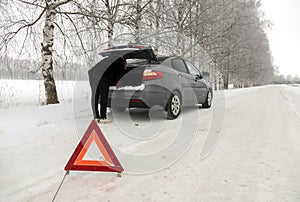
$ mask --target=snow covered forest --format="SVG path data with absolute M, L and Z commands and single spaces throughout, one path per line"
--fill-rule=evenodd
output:
M 196 64 L 200 70 L 210 72 L 210 81 L 217 87 L 227 90 L 229 82 L 237 86 L 252 86 L 265 84 L 273 82 L 274 76 L 274 69 L 272 63 L 272 57 L 266 32 L 272 24 L 264 16 L 260 1 L 254 0 L 192 0 L 188 1 L 180 0 L 138 0 L 134 1 L 124 0 L 33 0 L 3 0 L 0 4 L 1 15 L 0 20 L 0 79 L 43 79 L 46 91 L 47 104 L 58 102 L 55 84 L 54 80 L 82 80 L 86 79 L 87 70 L 93 66 L 99 59 L 98 53 L 102 50 L 113 45 L 132 43 L 150 44 L 158 55 L 177 55 L 185 57 Z

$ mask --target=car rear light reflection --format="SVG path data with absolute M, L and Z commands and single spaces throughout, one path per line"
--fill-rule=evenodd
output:
M 143 49 L 145 46 L 143 45 L 134 45 L 133 48 Z
M 142 80 L 145 81 L 153 80 L 162 78 L 164 75 L 164 73 L 163 72 L 155 71 L 146 71 L 143 73 L 143 77 Z

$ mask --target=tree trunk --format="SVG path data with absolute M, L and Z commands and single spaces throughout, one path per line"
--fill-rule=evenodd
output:
M 114 24 L 113 20 L 109 20 L 108 23 L 108 46 L 109 48 L 113 46 L 113 36 L 114 28 Z
M 229 75 L 227 74 L 225 75 L 224 76 L 224 85 L 225 86 L 222 88 L 227 90 L 229 85 L 229 81 L 228 83 L 229 79 Z
M 114 5 L 111 5 L 109 0 L 107 0 L 105 1 L 106 13 L 108 19 L 107 22 L 108 41 L 108 46 L 109 48 L 113 46 L 113 42 L 114 26 L 116 22 L 116 19 L 119 7 L 119 2 L 121 1 L 117 0 Z
M 141 23 L 142 13 L 141 2 L 142 4 L 141 0 L 137 0 L 136 9 L 136 15 L 135 30 L 135 41 L 136 43 L 140 43 L 140 35 Z
M 189 38 L 190 36 L 189 42 L 190 42 L 189 46 L 190 54 L 190 58 L 191 62 L 195 63 L 194 52 L 193 36 L 193 29 L 194 31 L 193 20 L 192 9 L 193 5 L 191 4 L 193 4 L 190 0 L 189 5 Z
M 156 54 L 158 54 L 159 48 L 159 42 L 160 34 L 159 36 L 160 28 L 160 23 L 161 7 L 161 0 L 157 0 L 156 6 L 155 23 L 155 45 L 154 50 Z
M 230 52 L 228 50 L 228 56 L 226 64 L 226 69 L 224 77 L 224 89 L 228 89 L 229 83 L 229 68 L 230 70 L 229 64 L 230 66 L 229 60 L 230 56 Z
M 178 16 L 177 23 L 177 54 L 180 56 L 182 56 L 183 51 L 182 42 L 183 38 L 182 40 L 182 30 L 183 32 L 182 20 L 183 16 L 182 15 L 182 7 L 183 7 L 181 3 L 181 1 L 179 4 L 177 18 Z
M 45 24 L 43 30 L 43 41 L 41 45 L 42 45 L 42 73 L 44 81 L 46 100 L 46 104 L 54 104 L 59 103 L 57 95 L 56 87 L 55 82 L 53 76 L 53 61 L 52 54 L 53 48 L 54 26 L 55 10 L 53 6 L 51 5 L 47 5 L 46 9 Z

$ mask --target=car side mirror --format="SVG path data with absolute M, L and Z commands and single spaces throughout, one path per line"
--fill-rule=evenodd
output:
M 209 72 L 202 72 L 203 77 L 209 77 L 210 73 L 209 75 Z

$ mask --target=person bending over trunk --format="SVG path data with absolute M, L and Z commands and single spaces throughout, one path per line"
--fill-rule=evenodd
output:
M 126 61 L 123 57 L 119 57 L 119 58 L 115 60 L 114 58 L 105 58 L 105 59 L 101 61 L 96 65 L 88 72 L 89 76 L 90 85 L 92 90 L 92 97 L 91 102 L 93 113 L 94 118 L 97 122 L 102 123 L 111 123 L 112 121 L 108 119 L 107 118 L 107 103 L 109 88 L 110 84 L 113 83 L 114 77 L 118 74 L 118 70 L 122 65 L 122 69 L 126 69 L 127 66 Z M 100 97 L 100 117 L 99 115 L 99 111 L 98 107 L 99 101 L 99 95 Z

